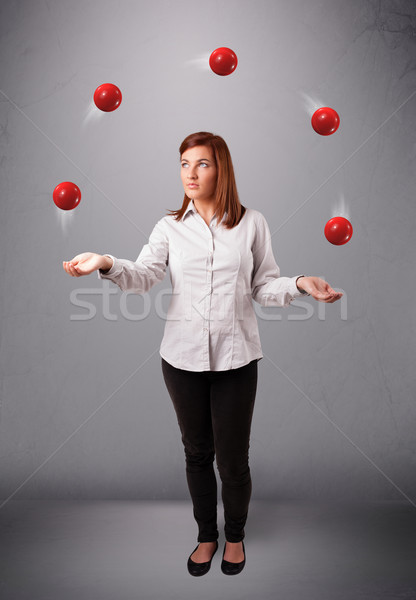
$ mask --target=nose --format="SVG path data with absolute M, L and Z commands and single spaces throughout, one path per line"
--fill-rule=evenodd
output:
M 188 179 L 195 179 L 196 177 L 196 171 L 195 167 L 191 168 L 190 168 L 188 172 Z

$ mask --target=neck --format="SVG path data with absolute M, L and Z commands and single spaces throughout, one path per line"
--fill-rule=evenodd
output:
M 200 214 L 209 215 L 213 215 L 215 211 L 215 202 L 214 198 L 209 200 L 193 200 L 194 204 L 195 207 Z

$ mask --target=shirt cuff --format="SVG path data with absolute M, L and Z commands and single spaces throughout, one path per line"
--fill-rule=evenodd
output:
M 294 289 L 293 294 L 292 292 L 293 297 L 305 296 L 309 296 L 310 294 L 305 291 L 302 291 L 298 289 L 296 284 L 297 280 L 301 277 L 305 277 L 305 275 L 299 275 L 297 276 L 292 278 L 293 283 L 294 285 Z
M 110 269 L 109 270 L 104 272 L 100 269 L 97 270 L 97 275 L 99 279 L 104 279 L 113 276 L 117 273 L 117 267 L 116 263 L 117 259 L 113 256 L 109 254 L 105 254 L 102 256 L 106 256 L 112 259 L 113 263 Z

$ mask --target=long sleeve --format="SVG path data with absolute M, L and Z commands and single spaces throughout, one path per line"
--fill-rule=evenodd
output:
M 144 245 L 138 257 L 134 262 L 127 259 L 120 259 L 108 254 L 105 255 L 113 259 L 113 266 L 105 273 L 100 270 L 97 273 L 99 279 L 109 279 L 119 286 L 122 291 L 131 291 L 138 294 L 143 294 L 147 292 L 157 283 L 164 279 L 169 260 L 169 242 L 161 219 L 155 226 L 150 235 L 148 243 Z
M 252 250 L 253 256 L 253 273 L 251 289 L 253 299 L 262 306 L 277 306 L 284 307 L 288 306 L 294 298 L 305 295 L 296 287 L 296 280 L 300 275 L 293 277 L 281 277 L 279 268 L 275 260 L 272 249 L 270 229 L 264 216 L 259 212 L 256 224 L 256 230 L 255 239 Z

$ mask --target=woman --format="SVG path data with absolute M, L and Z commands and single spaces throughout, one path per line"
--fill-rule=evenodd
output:
M 159 220 L 135 262 L 108 254 L 82 253 L 62 265 L 68 274 L 77 277 L 97 271 L 100 279 L 110 279 L 122 289 L 142 294 L 163 279 L 169 264 L 173 291 L 160 350 L 163 377 L 177 416 L 186 458 L 186 475 L 198 529 L 198 545 L 188 559 L 188 570 L 191 575 L 200 576 L 208 572 L 218 545 L 217 512 L 217 483 L 213 466 L 215 454 L 222 485 L 226 539 L 220 568 L 226 575 L 240 573 L 245 564 L 244 530 L 252 488 L 248 458 L 250 430 L 257 385 L 257 362 L 263 357 L 252 299 L 264 306 L 288 306 L 293 299 L 302 295 L 310 295 L 317 300 L 331 303 L 342 297 L 328 283 L 317 277 L 282 277 L 273 255 L 269 226 L 261 212 L 241 206 L 238 196 L 231 157 L 225 141 L 213 133 L 200 132 L 189 135 L 180 146 L 181 177 L 185 193 L 182 207 Z

